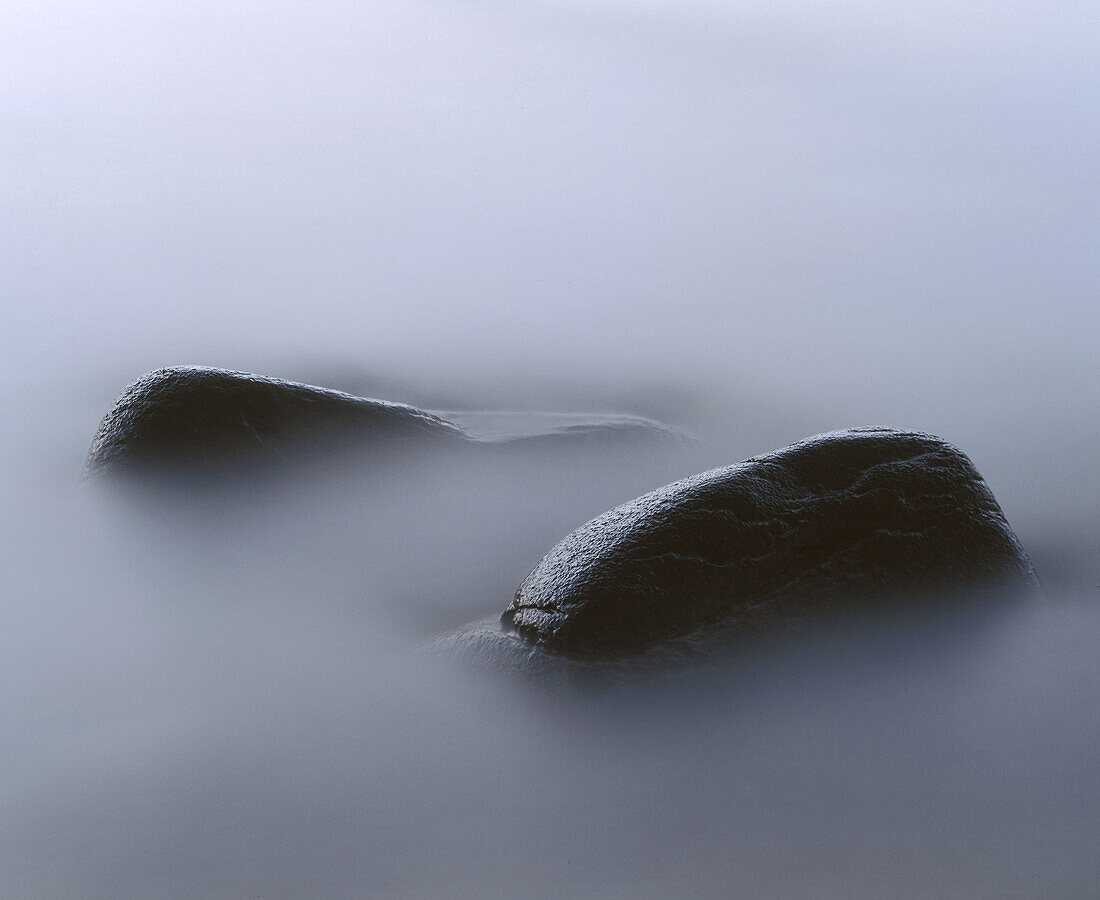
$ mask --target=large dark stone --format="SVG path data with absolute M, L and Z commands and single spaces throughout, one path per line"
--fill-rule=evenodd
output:
M 573 658 L 608 660 L 638 655 L 672 642 L 689 643 L 805 619 L 829 610 L 973 596 L 991 590 L 1036 586 L 1033 570 L 987 485 L 962 452 L 934 436 L 883 429 L 851 429 L 817 436 L 776 452 L 680 480 L 598 516 L 563 539 L 525 579 L 501 619 L 502 628 L 533 650 Z M 488 634 L 474 633 L 469 640 L 498 645 Z

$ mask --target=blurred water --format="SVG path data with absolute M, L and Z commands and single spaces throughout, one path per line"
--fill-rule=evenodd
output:
M 1095 13 L 1088 4 L 894 7 L 831 3 L 608 3 L 196 4 L 165 10 L 138 4 L 8 3 L 0 13 L 0 253 L 5 273 L 0 339 L 3 408 L 0 642 L 3 894 L 13 897 L 380 896 L 1092 896 L 1097 882 L 1098 515 L 1097 235 Z M 943 435 L 973 456 L 1034 559 L 1051 596 L 1038 608 L 1008 608 L 966 639 L 901 632 L 767 652 L 719 674 L 561 697 L 499 682 L 420 652 L 432 636 L 504 608 L 516 585 L 554 541 L 595 513 L 681 475 L 737 460 L 830 428 L 866 423 L 914 427 Z M 370 461 L 252 497 L 179 504 L 124 496 L 78 482 L 82 456 L 100 415 L 127 381 L 159 365 L 190 362 L 253 370 L 436 408 L 471 410 L 469 422 L 507 433 L 529 420 L 478 415 L 496 409 L 655 416 L 701 436 L 674 456 L 536 458 L 497 468 L 414 459 L 380 477 Z

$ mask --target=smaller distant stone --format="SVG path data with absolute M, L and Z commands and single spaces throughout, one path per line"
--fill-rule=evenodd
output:
M 411 441 L 419 445 L 467 439 L 465 431 L 433 414 L 405 405 L 355 397 L 342 392 L 247 373 L 212 368 L 189 366 L 155 370 L 128 386 L 105 415 L 91 443 L 86 462 L 88 473 L 128 470 L 193 470 L 228 465 L 280 460 L 342 440 L 366 440 L 388 444 Z
M 911 600 L 959 598 L 993 590 L 1036 589 L 1034 570 L 991 492 L 966 455 L 948 443 L 927 434 L 885 429 L 852 429 L 820 435 L 778 451 L 672 483 L 603 514 L 572 532 L 550 551 L 523 582 L 502 618 L 500 640 L 477 634 L 462 639 L 496 646 L 509 635 L 518 645 L 510 656 L 523 660 L 519 648 L 575 659 L 613 661 L 655 651 L 674 642 L 707 644 L 718 638 L 817 616 L 832 610 L 884 606 Z
M 369 451 L 361 459 L 385 457 L 398 460 L 436 450 L 455 455 L 467 450 L 484 455 L 571 454 L 594 450 L 612 452 L 637 447 L 678 448 L 686 439 L 676 430 L 647 419 L 625 416 L 579 416 L 563 424 L 560 416 L 532 414 L 534 430 L 479 434 L 433 413 L 403 404 L 358 397 L 343 392 L 244 372 L 196 366 L 179 366 L 152 371 L 125 388 L 103 419 L 91 443 L 84 468 L 88 474 L 121 473 L 207 475 L 219 472 L 239 474 L 271 471 L 284 463 L 325 456 L 341 446 Z M 494 420 L 494 413 L 483 413 L 480 418 Z

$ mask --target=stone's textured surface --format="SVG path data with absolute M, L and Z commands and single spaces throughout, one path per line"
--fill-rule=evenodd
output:
M 129 467 L 173 465 L 181 466 L 252 461 L 259 458 L 277 458 L 291 450 L 303 449 L 335 436 L 440 441 L 466 438 L 464 431 L 440 418 L 409 406 L 354 397 L 344 393 L 246 373 L 201 367 L 175 367 L 153 371 L 127 387 L 104 418 L 91 444 L 85 468 L 90 472 Z
M 581 658 L 614 659 L 643 653 L 665 642 L 693 642 L 697 636 L 742 632 L 783 621 L 803 619 L 825 608 L 902 600 L 929 591 L 948 597 L 992 587 L 1036 586 L 1033 570 L 989 489 L 963 452 L 931 435 L 882 429 L 854 429 L 819 435 L 779 451 L 672 483 L 605 513 L 568 535 L 532 571 L 501 618 L 503 629 L 543 652 Z

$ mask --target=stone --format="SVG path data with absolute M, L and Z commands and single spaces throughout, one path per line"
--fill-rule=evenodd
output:
M 283 464 L 319 456 L 326 460 L 339 446 L 367 447 L 396 460 L 441 448 L 452 455 L 478 445 L 483 455 L 495 452 L 512 454 L 583 450 L 596 446 L 612 452 L 637 445 L 679 446 L 685 436 L 657 422 L 630 416 L 604 416 L 564 425 L 548 415 L 544 431 L 500 437 L 481 436 L 435 414 L 404 404 L 357 397 L 344 392 L 242 372 L 191 365 L 154 370 L 127 386 L 104 417 L 92 441 L 85 463 L 86 474 L 147 473 L 210 474 L 223 471 L 236 475 L 266 471 Z
M 922 604 L 1007 589 L 1034 590 L 1038 583 L 1031 565 L 986 483 L 963 452 L 932 435 L 880 428 L 858 428 L 819 435 L 773 453 L 685 478 L 602 514 L 565 537 L 528 575 L 500 620 L 501 637 L 478 636 L 479 645 L 500 647 L 510 637 L 512 658 L 522 658 L 520 648 L 577 660 L 616 660 L 661 651 L 661 647 L 713 644 L 715 640 L 810 619 L 839 609 L 878 609 L 919 599 Z
M 432 443 L 461 441 L 468 436 L 462 429 L 434 415 L 407 405 L 360 398 L 341 392 L 247 373 L 205 367 L 187 366 L 155 370 L 129 385 L 104 417 L 92 441 L 84 467 L 88 473 L 134 469 L 193 469 L 284 458 L 340 437 L 368 438 L 389 442 L 411 441 Z

